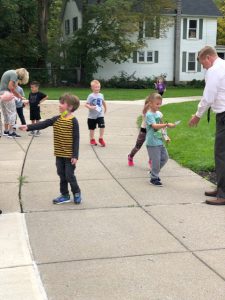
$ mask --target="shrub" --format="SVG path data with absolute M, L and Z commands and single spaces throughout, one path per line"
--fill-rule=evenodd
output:
M 187 82 L 186 86 L 192 87 L 195 88 L 204 88 L 205 84 L 205 81 L 203 80 L 199 80 L 193 79 L 192 81 L 188 82 Z
M 125 72 L 121 72 L 119 76 L 113 76 L 111 79 L 107 80 L 101 80 L 101 83 L 103 87 L 112 88 L 118 88 L 137 89 L 146 89 L 153 88 L 154 86 L 154 78 L 148 77 L 143 78 L 143 79 L 135 77 L 135 73 L 134 73 L 130 75 L 129 74 Z

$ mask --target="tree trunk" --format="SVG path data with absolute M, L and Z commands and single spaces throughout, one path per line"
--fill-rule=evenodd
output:
M 40 50 L 41 54 L 38 60 L 38 67 L 46 67 L 46 60 L 48 48 L 48 40 L 47 36 L 48 30 L 49 10 L 50 5 L 52 0 L 38 0 L 38 38 L 40 42 Z
M 87 46 L 86 44 L 83 44 L 82 51 L 82 53 L 80 57 L 80 82 L 82 85 L 86 85 L 88 78 L 87 80 L 86 64 L 87 54 L 88 50 L 87 49 L 86 50 Z M 88 0 L 83 0 L 82 3 L 82 28 L 87 28 L 88 26 Z
M 80 83 L 85 86 L 89 83 L 92 77 L 90 73 L 89 75 L 88 69 L 89 69 L 87 65 L 87 54 L 88 56 L 86 49 L 83 48 L 83 52 L 81 56 L 80 71 Z
M 84 64 L 81 63 L 80 68 L 80 83 L 83 85 L 87 84 L 86 83 L 86 70 L 84 69 L 86 69 Z

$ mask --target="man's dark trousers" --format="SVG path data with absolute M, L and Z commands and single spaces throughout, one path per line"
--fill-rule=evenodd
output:
M 217 197 L 220 198 L 224 198 L 225 200 L 225 112 L 223 112 L 216 115 L 216 130 L 215 151 L 215 163 L 217 179 L 217 184 L 218 192 Z

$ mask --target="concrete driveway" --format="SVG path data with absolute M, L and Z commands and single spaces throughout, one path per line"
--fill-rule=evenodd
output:
M 174 161 L 169 161 L 161 175 L 164 185 L 163 189 L 149 185 L 147 152 L 144 146 L 135 158 L 135 167 L 127 167 L 127 155 L 137 137 L 136 119 L 142 108 L 139 104 L 126 104 L 110 103 L 106 121 L 106 148 L 90 147 L 86 122 L 87 110 L 82 106 L 76 114 L 80 124 L 81 136 L 80 157 L 76 173 L 82 190 L 83 202 L 79 207 L 71 203 L 57 206 L 52 204 L 52 198 L 59 194 L 59 185 L 56 173 L 52 142 L 52 128 L 45 129 L 40 137 L 31 139 L 26 133 L 17 141 L 2 138 L 0 148 L 0 169 L 1 207 L 5 213 L 0 217 L 0 300 L 22 300 L 41 299 L 64 300 L 210 300 L 225 300 L 225 270 L 224 266 L 225 254 L 225 208 L 204 205 L 204 190 L 212 188 L 211 184 L 194 173 L 181 167 Z M 44 118 L 57 113 L 57 106 L 53 104 L 45 104 Z M 20 198 L 18 194 L 18 177 L 22 178 Z

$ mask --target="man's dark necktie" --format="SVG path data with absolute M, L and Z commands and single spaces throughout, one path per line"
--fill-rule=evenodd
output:
M 210 121 L 210 117 L 211 107 L 209 107 L 207 114 L 207 120 L 209 124 Z

